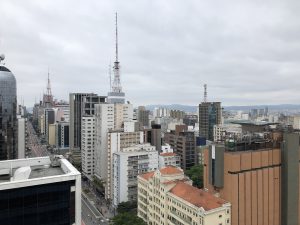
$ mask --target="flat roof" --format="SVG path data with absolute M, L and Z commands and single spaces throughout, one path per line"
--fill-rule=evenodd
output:
M 34 179 L 51 177 L 63 175 L 80 175 L 80 174 L 72 164 L 62 156 L 55 156 L 51 157 L 47 156 L 48 157 L 41 157 L 21 159 L 0 161 L 0 186 L 4 183 L 27 181 Z

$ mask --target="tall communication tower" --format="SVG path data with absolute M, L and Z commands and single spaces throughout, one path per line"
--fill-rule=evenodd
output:
M 118 29 L 117 16 L 117 12 L 115 16 L 116 26 L 115 34 L 116 36 L 115 51 L 115 55 L 114 70 L 114 78 L 112 87 L 112 91 L 115 92 L 120 93 L 122 92 L 122 88 L 120 80 L 120 68 L 118 58 Z

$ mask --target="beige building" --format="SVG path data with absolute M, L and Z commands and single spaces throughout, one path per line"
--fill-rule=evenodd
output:
M 150 225 L 169 225 L 173 224 L 186 225 L 230 225 L 231 209 L 231 204 L 205 191 L 192 186 L 192 182 L 184 176 L 183 170 L 177 167 L 168 166 L 158 170 L 137 176 L 138 178 L 138 216 Z
M 48 144 L 51 145 L 55 145 L 56 143 L 56 124 L 49 124 L 48 139 Z

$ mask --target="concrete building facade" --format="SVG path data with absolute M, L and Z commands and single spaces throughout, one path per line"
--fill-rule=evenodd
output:
M 159 156 L 159 168 L 161 168 L 165 167 L 169 165 L 177 167 L 180 167 L 180 156 L 175 153 L 171 152 L 167 153 L 160 153 Z
M 137 201 L 137 176 L 142 173 L 144 173 L 158 169 L 158 153 L 155 148 L 149 144 L 141 144 L 126 148 L 123 148 L 122 152 L 117 152 L 113 154 L 113 162 L 112 166 L 113 170 L 112 172 L 113 176 L 112 185 L 112 193 L 113 207 L 117 208 L 118 205 L 122 202 L 133 201 Z
M 231 219 L 232 225 L 258 225 L 262 224 L 275 225 L 285 225 L 300 224 L 300 216 L 299 181 L 299 135 L 294 133 L 287 133 L 283 135 L 283 140 L 280 138 L 271 142 L 261 143 L 252 143 L 251 147 L 260 145 L 262 147 L 256 148 L 231 150 L 223 145 L 213 145 L 205 151 L 204 178 L 204 186 L 209 192 L 218 194 L 222 198 L 232 203 L 232 210 Z
M 221 103 L 219 102 L 202 102 L 199 106 L 199 134 L 200 136 L 212 141 L 214 137 L 213 136 L 213 131 L 214 125 L 217 125 L 222 123 L 222 114 Z
M 95 116 L 84 116 L 82 117 L 81 132 L 81 152 L 82 172 L 85 176 L 91 180 L 92 180 L 93 176 L 94 176 L 95 162 Z
M 114 130 L 120 129 L 124 126 L 124 122 L 128 121 L 132 121 L 133 117 L 133 106 L 130 104 L 97 104 L 95 107 L 96 111 L 95 112 L 95 128 L 96 132 L 95 134 L 96 138 L 95 143 L 95 161 L 96 159 L 95 168 L 95 175 L 99 178 L 97 179 L 106 180 L 108 172 L 107 170 L 108 158 L 108 132 Z
M 166 133 L 164 137 L 164 142 L 169 144 L 173 149 L 174 153 L 175 153 L 179 156 L 181 160 L 180 167 L 185 170 L 188 169 L 197 164 L 196 138 L 194 132 L 188 131 L 172 131 L 167 133 Z

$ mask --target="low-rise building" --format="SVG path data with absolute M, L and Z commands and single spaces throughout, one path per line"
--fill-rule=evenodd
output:
M 172 166 L 168 166 L 154 172 L 151 172 L 144 174 L 138 176 L 138 216 L 144 220 L 147 224 L 152 225 L 158 224 L 163 225 L 175 224 L 186 225 L 230 225 L 231 207 L 230 203 L 205 191 L 192 186 L 192 182 L 184 176 L 183 170 Z

